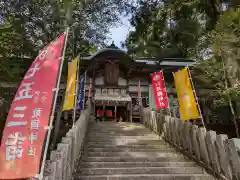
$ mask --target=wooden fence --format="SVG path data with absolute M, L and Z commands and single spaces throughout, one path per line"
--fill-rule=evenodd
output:
M 240 150 L 240 139 L 232 138 L 234 139 L 229 139 L 227 135 L 223 134 L 219 134 L 217 135 L 215 131 L 207 131 L 205 128 L 194 125 L 189 122 L 168 116 L 164 116 L 146 108 L 141 111 L 142 123 L 152 130 L 157 133 L 165 139 L 169 144 L 173 146 L 186 155 L 191 159 L 195 161 L 200 165 L 204 167 L 211 173 L 219 179 L 240 180 L 240 158 L 239 154 Z

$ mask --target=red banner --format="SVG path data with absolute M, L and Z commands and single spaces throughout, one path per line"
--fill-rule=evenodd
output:
M 155 98 L 156 108 L 158 110 L 164 108 L 168 108 L 168 99 L 165 85 L 163 76 L 163 72 L 161 71 L 153 74 L 152 75 L 152 85 L 153 93 Z
M 0 179 L 18 179 L 35 177 L 39 172 L 41 156 L 43 150 L 44 142 L 47 131 L 48 128 L 56 84 L 57 79 L 62 56 L 62 50 L 64 45 L 65 33 L 64 33 L 40 52 L 37 58 L 36 58 L 27 72 L 18 89 L 11 106 L 6 122 L 0 149 Z

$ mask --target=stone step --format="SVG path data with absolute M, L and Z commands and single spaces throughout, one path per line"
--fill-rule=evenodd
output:
M 93 136 L 101 136 L 99 137 L 104 136 L 102 137 L 109 136 L 114 136 L 112 135 L 117 136 L 139 136 L 152 135 L 156 135 L 153 133 L 149 132 L 143 133 L 145 132 L 116 132 L 112 131 L 110 132 L 94 132 L 90 133 L 92 137 Z
M 165 144 L 151 144 L 153 145 L 145 144 L 125 144 L 121 145 L 111 144 L 92 143 L 88 143 L 87 146 L 89 148 L 110 148 L 108 149 L 115 148 L 135 148 L 133 149 L 137 148 L 141 149 L 146 148 L 150 148 L 159 149 L 163 148 L 170 147 L 167 143 Z
M 145 126 L 139 123 L 131 123 L 127 124 L 127 123 L 120 122 L 118 123 L 106 124 L 102 123 L 98 123 L 94 124 L 93 128 L 94 127 L 145 127 Z
M 141 137 L 145 136 L 150 137 L 155 137 L 159 135 L 152 133 L 137 133 L 139 132 L 130 133 L 126 132 L 122 133 L 108 132 L 106 133 L 93 133 L 89 134 L 89 137 L 114 137 L 112 138 L 121 136 L 126 137 Z
M 146 132 L 152 132 L 148 129 L 144 128 L 140 128 L 126 127 L 111 127 L 113 128 L 105 127 L 100 128 L 98 127 L 93 127 L 88 130 L 91 132 L 110 132 L 112 131 L 121 132 L 125 131 L 126 132 L 130 131 L 128 132 L 132 132 L 136 131 L 135 132 L 139 131 Z
M 100 122 L 93 124 L 96 126 L 105 126 L 103 127 L 108 126 L 143 126 L 143 125 L 139 123 L 135 123 L 123 122 Z
M 114 146 L 110 148 L 101 148 L 103 147 L 97 148 L 88 148 L 87 151 L 90 152 L 175 152 L 177 151 L 173 148 L 164 147 L 158 148 L 147 148 L 143 147 L 139 148 L 140 147 L 135 148 L 129 147 L 131 148 L 114 147 Z
M 83 175 L 105 175 L 124 174 L 167 174 L 203 174 L 204 172 L 205 171 L 201 168 L 197 167 L 129 167 L 127 168 L 84 168 L 80 169 L 79 173 Z
M 155 137 L 149 138 L 151 137 L 135 138 L 123 138 L 119 137 L 110 139 L 106 137 L 106 138 L 97 137 L 95 138 L 87 138 L 88 142 L 109 142 L 124 141 L 128 141 L 132 142 L 141 141 L 165 141 L 157 137 L 153 138 Z
M 87 152 L 88 157 L 129 157 L 136 158 L 140 157 L 140 158 L 144 157 L 148 158 L 161 157 L 169 157 L 184 156 L 181 154 L 179 154 L 175 152 Z
M 162 140 L 141 140 L 131 139 L 127 140 L 129 139 L 124 140 L 126 139 L 120 140 L 109 140 L 105 139 L 107 140 L 98 141 L 96 140 L 88 141 L 90 145 L 91 144 L 112 144 L 121 145 L 130 144 L 128 145 L 135 144 L 150 145 L 154 144 L 155 145 L 162 145 L 166 144 L 166 142 Z
M 138 131 L 147 132 L 151 132 L 150 130 L 144 127 L 114 127 L 104 126 L 106 127 L 102 126 L 104 127 L 93 127 L 89 130 L 92 132 L 104 132 L 115 131 L 119 132 L 118 131 L 122 132 L 125 131 Z
M 160 140 L 158 139 L 162 140 L 161 139 L 159 136 L 153 135 L 137 136 L 136 135 L 134 136 L 135 135 L 131 136 L 108 136 L 110 135 L 106 136 L 91 136 L 93 135 L 87 137 L 89 138 L 86 139 L 91 140 L 103 140 L 107 139 L 111 140 L 114 139 L 112 140 L 117 139 L 132 139 L 147 140 Z
M 84 157 L 83 160 L 85 162 L 183 162 L 190 161 L 186 158 L 181 156 L 172 156 L 168 157 Z
M 116 174 L 114 175 L 95 175 L 77 176 L 76 175 L 75 180 L 216 180 L 212 176 L 200 174 L 191 175 L 187 174 L 177 174 L 173 175 L 167 174 L 153 174 L 155 175 L 147 174 L 130 174 L 132 175 L 126 174 Z
M 149 134 L 153 134 L 153 133 L 148 131 L 142 130 L 127 130 L 129 131 L 123 130 L 104 130 L 99 131 L 92 131 L 89 133 L 94 135 L 95 134 L 99 135 L 100 134 L 104 134 L 102 135 L 106 134 L 110 135 L 111 134 L 122 135 L 126 135 L 124 134 L 129 135 L 129 134 L 132 135 L 142 135 Z
M 191 167 L 196 166 L 196 163 L 192 162 L 82 162 L 80 166 L 78 166 L 78 169 L 85 168 L 119 168 L 124 167 L 122 168 L 133 167 Z
M 121 131 L 119 132 L 124 131 L 137 131 L 150 132 L 150 130 L 145 128 L 146 127 L 93 127 L 89 130 L 92 132 L 96 132 L 94 131 L 98 132 L 102 132 L 113 131 L 118 131 L 116 132 Z
M 99 140 L 95 139 L 97 140 L 91 140 L 87 141 L 91 144 L 91 143 L 104 144 L 114 144 L 118 145 L 117 144 L 121 145 L 128 144 L 141 144 L 145 145 L 149 143 L 147 143 L 148 140 L 150 145 L 153 144 L 164 144 L 166 143 L 162 140 L 150 140 L 142 139 L 144 140 L 132 139 L 121 139 L 109 140 L 107 139 L 103 140 Z
M 138 128 L 145 129 L 147 128 L 143 125 L 139 124 L 127 124 L 118 123 L 114 124 L 95 124 L 91 127 L 96 129 L 97 128 L 101 129 L 101 128 L 105 129 L 104 128 L 106 129 L 106 127 L 109 128 Z
M 126 147 L 130 146 L 129 147 L 137 145 L 145 146 L 150 147 L 150 146 L 155 147 L 157 147 L 159 145 L 166 145 L 164 146 L 168 145 L 164 143 L 165 142 L 159 143 L 148 143 L 150 144 L 138 142 L 121 141 L 111 141 L 113 142 L 108 141 L 102 142 L 104 141 L 98 141 L 100 142 L 96 141 L 95 142 L 93 141 L 92 141 L 88 143 L 88 146 L 98 145 L 99 146 L 110 145 L 121 146 L 125 145 L 125 147 Z

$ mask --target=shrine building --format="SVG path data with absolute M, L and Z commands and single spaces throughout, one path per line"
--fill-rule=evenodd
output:
M 87 71 L 85 87 L 85 105 L 87 101 L 90 79 L 92 79 L 92 95 L 91 100 L 93 104 L 95 115 L 98 116 L 98 113 L 104 111 L 109 120 L 114 120 L 118 116 L 122 117 L 124 121 L 136 122 L 140 121 L 140 117 L 138 105 L 138 88 L 140 83 L 142 105 L 145 107 L 149 107 L 154 108 L 154 103 L 155 105 L 151 88 L 151 73 L 163 70 L 164 74 L 165 82 L 167 89 L 169 101 L 172 113 L 177 113 L 176 107 L 177 103 L 176 94 L 173 90 L 173 79 L 172 72 L 173 72 L 186 66 L 192 66 L 195 61 L 169 58 L 160 59 L 154 58 L 133 58 L 124 51 L 116 48 L 106 48 L 100 50 L 88 57 L 80 57 L 80 70 L 79 68 L 80 75 Z

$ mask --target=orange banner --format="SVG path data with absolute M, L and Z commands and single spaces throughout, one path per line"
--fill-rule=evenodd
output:
M 197 106 L 193 92 L 191 84 L 189 77 L 188 70 L 189 69 L 185 68 L 184 69 L 177 72 L 172 75 L 174 75 L 175 87 L 177 92 L 178 100 L 180 108 L 180 116 L 182 120 L 196 119 L 200 117 L 199 114 Z
M 65 96 L 64 104 L 63 107 L 63 111 L 65 110 L 69 110 L 74 109 L 75 103 L 75 93 L 76 83 L 77 73 L 78 61 L 78 57 L 72 61 L 72 62 L 68 64 L 68 77 L 66 89 Z
M 65 39 L 65 32 L 40 52 L 37 58 L 33 62 L 30 68 L 25 75 L 18 89 L 11 106 L 6 122 L 1 143 L 0 152 L 0 179 L 22 179 L 35 177 L 39 172 L 41 159 L 45 138 L 49 124 L 50 116 L 52 109 L 52 104 L 54 97 L 54 92 L 62 58 L 62 51 Z

